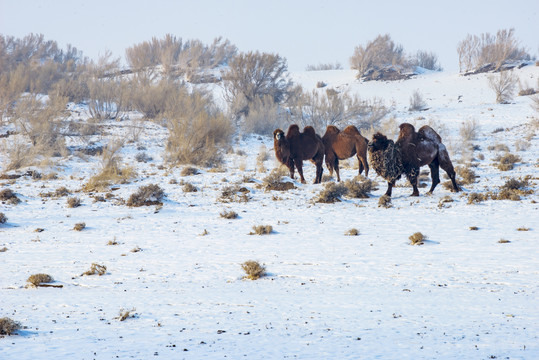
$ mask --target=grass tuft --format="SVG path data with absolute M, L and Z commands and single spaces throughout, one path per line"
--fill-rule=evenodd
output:
M 234 219 L 238 218 L 238 214 L 236 212 L 232 211 L 224 211 L 219 215 L 223 218 L 228 219 Z
M 130 196 L 127 202 L 127 206 L 134 207 L 157 205 L 162 205 L 162 200 L 164 196 L 164 192 L 162 188 L 155 184 L 147 184 L 149 185 L 142 186 L 134 193 Z
M 76 223 L 73 229 L 73 230 L 77 231 L 81 231 L 86 228 L 86 224 L 83 222 L 81 223 Z
M 253 226 L 253 232 L 250 232 L 249 235 L 267 235 L 272 233 L 273 231 L 273 229 L 271 225 L 261 225 L 257 226 Z
M 37 273 L 39 274 L 34 274 L 30 276 L 27 280 L 27 282 L 36 287 L 40 286 L 42 284 L 46 284 L 51 283 L 54 281 L 53 277 L 47 274 L 41 273 Z
M 354 228 L 347 230 L 344 235 L 347 236 L 358 236 L 360 233 L 358 229 Z
M 87 275 L 87 276 L 96 274 L 100 276 L 105 275 L 107 271 L 107 267 L 105 265 L 101 265 L 96 263 L 92 263 L 90 269 L 82 274 L 81 276 Z
M 327 182 L 324 188 L 319 194 L 315 202 L 322 203 L 333 203 L 341 201 L 341 197 L 348 193 L 348 189 L 346 185 L 342 183 Z
M 258 262 L 256 261 L 250 260 L 241 264 L 242 268 L 245 272 L 247 274 L 243 277 L 252 280 L 256 280 L 262 277 L 266 274 L 266 270 L 265 267 Z
M 9 318 L 5 317 L 4 318 L 0 318 L 0 335 L 11 335 L 21 328 L 21 324 Z
M 425 240 L 427 240 L 428 237 L 420 232 L 417 232 L 415 233 L 409 237 L 410 243 L 412 245 L 423 245 Z
M 381 207 L 388 208 L 392 207 L 391 201 L 391 197 L 387 195 L 384 194 L 384 195 L 380 197 L 378 203 L 378 207 Z

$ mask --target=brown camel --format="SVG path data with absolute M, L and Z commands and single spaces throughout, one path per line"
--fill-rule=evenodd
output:
M 306 126 L 301 134 L 298 125 L 294 124 L 288 128 L 286 137 L 281 129 L 274 130 L 274 147 L 276 158 L 288 167 L 290 172 L 290 177 L 294 179 L 294 167 L 296 167 L 300 176 L 301 182 L 305 183 L 302 166 L 304 160 L 309 160 L 316 165 L 316 175 L 314 183 L 316 184 L 321 182 L 323 169 L 322 166 L 324 155 L 324 147 L 321 137 L 315 133 L 314 127 Z
M 362 136 L 359 130 L 353 125 L 348 126 L 341 132 L 336 126 L 330 125 L 326 128 L 326 132 L 322 138 L 325 148 L 325 159 L 326 165 L 331 175 L 333 174 L 333 170 L 335 170 L 337 177 L 337 181 L 340 181 L 339 164 L 339 160 L 343 160 L 356 155 L 359 163 L 359 174 L 361 174 L 365 168 L 365 176 L 368 176 L 369 167 L 367 160 L 367 148 L 368 140 Z
M 429 193 L 432 193 L 439 182 L 439 167 L 445 170 L 451 180 L 454 191 L 460 191 L 455 179 L 455 172 L 446 148 L 443 144 L 440 136 L 429 125 L 422 126 L 417 133 L 412 125 L 404 122 L 400 127 L 400 133 L 396 143 L 379 133 L 375 134 L 368 147 L 371 165 L 377 173 L 388 181 L 388 188 L 385 195 L 391 196 L 393 187 L 403 172 L 413 186 L 413 192 L 411 196 L 420 196 L 417 185 L 420 166 L 428 165 L 430 169 L 432 182 Z

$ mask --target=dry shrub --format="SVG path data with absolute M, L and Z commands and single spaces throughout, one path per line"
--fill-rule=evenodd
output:
M 497 242 L 503 244 L 512 242 L 510 241 L 505 239 L 501 239 Z
M 531 228 L 524 227 L 520 227 L 516 229 L 518 230 L 516 231 L 529 231 L 530 229 Z
M 124 321 L 129 318 L 134 318 L 138 315 L 135 313 L 133 313 L 137 310 L 134 308 L 130 310 L 127 310 L 121 309 L 119 313 L 119 316 L 114 319 L 121 321 Z
M 235 219 L 239 216 L 238 215 L 236 212 L 232 211 L 224 211 L 219 215 L 223 218 L 228 219 Z
M 410 105 L 408 109 L 408 111 L 412 112 L 419 111 L 423 111 L 427 109 L 427 105 L 422 95 L 419 91 L 420 90 L 415 90 L 410 98 Z
M 505 184 L 501 186 L 499 193 L 491 194 L 492 200 L 508 200 L 517 201 L 521 200 L 521 196 L 532 194 L 534 190 L 525 190 L 530 185 L 526 179 L 522 180 L 512 179 L 507 180 Z
M 225 186 L 221 191 L 221 195 L 218 199 L 219 201 L 224 203 L 235 202 L 248 202 L 249 198 L 247 194 L 250 192 L 247 188 L 237 185 Z
M 267 235 L 272 233 L 273 231 L 273 227 L 270 225 L 260 225 L 256 226 L 253 226 L 253 232 L 250 232 L 249 235 Z
M 4 213 L 0 213 L 0 224 L 3 224 L 7 222 L 7 218 L 5 214 Z
M 485 195 L 478 193 L 473 192 L 468 195 L 468 204 L 474 204 L 482 202 L 486 200 L 486 199 Z
M 67 200 L 67 206 L 70 208 L 75 208 L 81 206 L 81 202 L 80 198 L 76 197 L 69 197 Z
M 440 199 L 438 204 L 438 208 L 449 207 L 451 206 L 446 204 L 448 204 L 455 201 L 449 196 L 444 196 L 444 197 Z
M 480 229 L 476 226 L 470 226 L 469 229 L 471 231 L 477 231 Z
M 84 187 L 84 190 L 89 192 L 96 191 L 104 191 L 108 189 L 111 184 L 123 184 L 127 182 L 137 174 L 132 167 L 126 166 L 125 167 L 121 165 L 121 157 L 119 153 L 125 142 L 121 140 L 113 140 L 108 143 L 108 145 L 103 149 L 101 161 L 101 169 L 99 173 L 91 177 Z
M 417 232 L 415 233 L 409 237 L 410 243 L 412 245 L 423 245 L 425 240 L 429 239 L 428 238 L 428 237 L 420 232 Z
M 488 146 L 488 149 L 489 151 L 504 152 L 508 153 L 510 150 L 508 146 L 504 144 L 499 143 L 494 145 Z M 499 131 L 503 131 L 503 129 L 499 128 L 502 129 Z
M 183 191 L 187 193 L 196 192 L 198 191 L 198 188 L 192 184 L 190 183 L 185 183 L 182 188 Z
M 466 185 L 475 183 L 476 178 L 480 177 L 469 167 L 459 167 L 461 166 L 457 167 L 456 171 L 460 178 L 459 183 L 463 185 Z
M 119 245 L 119 242 L 118 244 L 117 240 L 115 236 L 113 240 L 109 240 L 107 244 L 108 245 L 110 246 Z
M 27 282 L 36 287 L 40 286 L 42 284 L 46 284 L 51 283 L 54 281 L 53 277 L 47 274 L 41 273 L 37 273 L 39 274 L 34 274 L 30 276 L 27 280 Z
M 359 176 L 351 180 L 345 180 L 344 184 L 347 190 L 346 195 L 347 197 L 356 198 L 369 198 L 370 192 L 377 189 L 377 183 L 370 179 Z
M 87 275 L 87 276 L 96 274 L 100 276 L 105 275 L 107 271 L 107 267 L 105 265 L 101 265 L 96 263 L 92 263 L 90 269 L 82 274 L 80 275 L 82 276 Z
M 479 126 L 478 122 L 474 119 L 470 119 L 465 122 L 462 123 L 459 129 L 459 133 L 460 141 L 468 143 L 476 139 L 479 130 Z
M 360 232 L 356 228 L 352 228 L 352 229 L 347 230 L 344 235 L 347 236 L 358 236 Z
M 256 280 L 262 277 L 266 274 L 266 270 L 265 267 L 258 262 L 257 261 L 249 260 L 240 265 L 244 271 L 245 271 L 246 275 L 243 277 L 252 280 Z
M 379 207 L 389 208 L 392 207 L 391 198 L 391 197 L 385 194 L 379 198 L 378 204 L 378 208 Z
M 516 76 L 510 71 L 502 71 L 497 75 L 489 75 L 488 78 L 489 87 L 495 92 L 496 96 L 496 103 L 501 104 L 508 104 L 513 98 L 514 92 L 518 81 Z
M 341 200 L 340 198 L 348 193 L 348 187 L 343 183 L 338 183 L 330 182 L 325 184 L 324 188 L 319 194 L 315 201 L 319 203 L 331 203 L 340 202 Z
M 5 247 L 0 248 L 0 253 L 5 252 L 9 249 L 8 248 L 4 246 Z
M 181 176 L 187 176 L 196 175 L 200 174 L 200 173 L 199 169 L 189 166 L 185 166 L 180 173 Z
M 131 207 L 135 207 L 157 205 L 161 205 L 164 196 L 164 192 L 162 188 L 155 184 L 147 184 L 149 185 L 142 186 L 134 193 L 130 196 L 126 204 Z
M 366 74 L 368 70 L 375 68 L 382 68 L 386 66 L 400 66 L 407 67 L 406 58 L 402 46 L 394 43 L 389 34 L 385 35 L 378 35 L 374 40 L 370 41 L 364 46 L 359 45 L 354 49 L 354 53 L 350 59 L 351 68 L 358 71 L 357 78 L 361 78 Z
M 2 203 L 13 204 L 11 205 L 16 205 L 22 201 L 13 193 L 11 189 L 4 189 L 0 191 L 0 200 Z
M 21 328 L 21 324 L 9 318 L 5 317 L 4 318 L 0 318 L 0 335 L 11 335 Z
M 232 135 L 234 130 L 231 121 L 218 109 L 213 104 L 212 98 L 208 95 L 195 92 L 190 95 L 187 91 L 180 93 L 167 111 L 166 116 L 169 133 L 166 146 L 166 160 L 174 165 L 183 164 L 189 164 L 207 166 L 218 166 L 222 161 L 222 151 L 230 145 Z
M 499 157 L 499 163 L 497 166 L 498 169 L 502 171 L 508 171 L 513 169 L 514 168 L 514 164 L 521 161 L 521 159 L 519 156 L 511 154 L 511 152 Z
M 86 228 L 86 224 L 83 222 L 81 223 L 76 223 L 73 229 L 73 230 L 77 231 L 81 231 Z
M 146 163 L 154 159 L 145 152 L 140 152 L 135 156 L 135 160 L 138 162 L 141 162 Z
M 263 185 L 266 191 L 272 190 L 281 191 L 286 191 L 291 189 L 295 189 L 295 185 L 291 182 L 286 182 L 282 181 L 283 176 L 287 174 L 283 167 L 279 167 L 272 170 L 263 180 Z

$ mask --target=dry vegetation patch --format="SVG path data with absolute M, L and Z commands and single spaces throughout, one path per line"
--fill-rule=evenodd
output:
M 361 176 L 358 176 L 352 180 L 347 180 L 343 183 L 347 190 L 346 195 L 347 197 L 356 198 L 369 198 L 371 191 L 377 190 L 377 186 L 378 184 L 374 181 L 370 179 L 365 178 Z
M 266 274 L 266 268 L 258 262 L 256 261 L 250 260 L 241 264 L 242 268 L 245 272 L 247 274 L 243 277 L 252 280 L 256 280 L 262 277 Z
M 346 236 L 358 236 L 360 232 L 359 231 L 358 229 L 354 228 L 347 230 L 345 233 Z
M 429 239 L 428 238 L 428 237 L 420 232 L 417 232 L 415 233 L 409 237 L 410 243 L 412 245 L 423 245 L 425 240 Z
M 340 202 L 342 196 L 346 195 L 349 191 L 347 187 L 344 183 L 339 183 L 329 182 L 325 184 L 325 185 L 323 190 L 319 194 L 315 201 L 318 203 L 331 203 Z
M 2 189 L 0 192 L 0 201 L 5 204 L 17 205 L 17 204 L 21 202 L 20 200 L 11 189 L 5 188 L 7 189 Z
M 224 211 L 220 213 L 220 215 L 221 217 L 227 219 L 235 219 L 239 216 L 238 215 L 236 212 L 232 211 Z
M 514 168 L 514 164 L 521 161 L 522 160 L 519 156 L 511 154 L 512 153 L 506 153 L 505 155 L 501 156 L 495 158 L 495 161 L 498 161 L 497 168 L 502 171 L 508 171 L 513 169 Z
M 47 274 L 41 273 L 37 273 L 39 274 L 34 274 L 30 276 L 27 280 L 27 282 L 31 285 L 29 286 L 38 287 L 52 287 L 61 288 L 64 286 L 62 285 L 51 285 L 50 283 L 54 282 L 54 281 L 53 277 Z
M 5 214 L 4 213 L 0 213 L 0 224 L 3 224 L 7 222 L 7 218 Z
M 107 267 L 105 265 L 101 265 L 96 263 L 92 263 L 90 269 L 82 274 L 81 275 L 81 276 L 88 275 L 86 276 L 92 275 L 96 275 L 96 274 L 100 276 L 105 275 L 107 271 Z
M 82 203 L 81 202 L 80 198 L 76 197 L 69 197 L 67 200 L 67 206 L 70 208 L 75 208 L 81 206 Z
M 86 228 L 86 224 L 83 222 L 79 223 L 76 223 L 74 226 L 73 230 L 77 231 L 81 231 L 85 229 Z
M 391 198 L 390 196 L 383 194 L 379 199 L 378 203 L 378 207 L 381 207 L 388 208 L 392 207 Z
M 268 191 L 272 190 L 279 191 L 287 191 L 296 188 L 292 182 L 287 181 L 283 181 L 283 177 L 287 174 L 283 167 L 279 167 L 272 170 L 263 180 L 263 185 L 265 190 Z
M 135 207 L 157 205 L 162 205 L 162 200 L 164 196 L 164 192 L 162 188 L 155 184 L 151 184 L 142 186 L 134 193 L 130 196 L 126 204 L 131 207 Z
M 267 235 L 272 233 L 273 231 L 273 227 L 270 225 L 260 225 L 256 226 L 253 226 L 253 232 L 250 232 L 249 235 Z
M 4 318 L 0 318 L 0 335 L 11 335 L 21 328 L 21 324 L 9 318 L 5 317 Z
M 236 202 L 248 202 L 249 200 L 248 194 L 251 192 L 247 188 L 239 185 L 232 185 L 230 186 L 226 186 L 221 190 L 221 194 L 218 200 L 223 203 Z

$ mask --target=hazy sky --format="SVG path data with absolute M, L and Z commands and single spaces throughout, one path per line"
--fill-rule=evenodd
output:
M 46 40 L 56 40 L 63 49 L 69 43 L 94 60 L 108 49 L 117 57 L 124 59 L 125 49 L 155 36 L 161 38 L 168 33 L 186 39 L 198 39 L 207 44 L 220 35 L 243 51 L 258 51 L 276 53 L 287 59 L 290 71 L 304 70 L 307 65 L 339 62 L 345 68 L 349 68 L 349 59 L 357 45 L 363 45 L 380 34 L 388 33 L 395 42 L 402 45 L 406 53 L 414 54 L 419 50 L 435 52 L 444 70 L 458 70 L 457 44 L 469 34 L 494 33 L 500 29 L 514 28 L 516 37 L 531 55 L 537 56 L 539 49 L 539 0 L 492 0 L 488 1 L 460 0 L 429 1 L 353 0 L 265 0 L 207 0 L 179 1 L 157 0 L 148 1 L 136 0 L 123 1 L 109 0 L 0 0 L 0 34 L 21 37 L 32 33 L 44 34 Z

